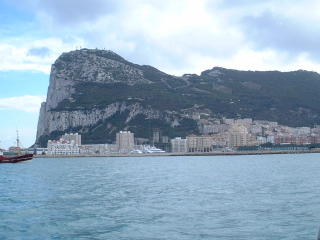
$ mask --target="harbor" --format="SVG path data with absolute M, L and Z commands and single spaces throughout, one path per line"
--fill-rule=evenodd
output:
M 135 153 L 126 154 L 122 153 L 99 154 L 91 155 L 83 155 L 79 154 L 73 155 L 35 155 L 34 158 L 81 158 L 86 157 L 84 158 L 91 157 L 148 157 L 171 156 L 225 156 L 248 155 L 262 155 L 285 154 L 301 154 L 320 153 L 320 149 L 316 149 L 314 150 L 291 150 L 283 151 L 285 150 L 277 151 L 251 151 L 245 152 L 247 151 L 235 152 L 200 152 L 178 153 L 172 153 L 168 152 L 162 153 L 143 153 L 139 154 Z

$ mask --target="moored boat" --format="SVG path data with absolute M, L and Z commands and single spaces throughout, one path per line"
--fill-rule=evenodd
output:
M 7 156 L 0 155 L 0 163 L 15 163 L 31 160 L 33 158 L 33 154 L 23 154 L 25 155 L 20 155 L 7 157 Z
M 8 152 L 7 155 L 4 155 L 4 150 L 0 149 L 0 163 L 16 163 L 30 160 L 33 158 L 33 154 L 22 154 L 23 152 L 21 148 L 20 147 L 20 143 L 18 131 L 17 132 L 17 136 L 16 143 L 17 143 L 15 147 L 10 147 Z M 12 154 L 14 155 L 11 155 Z

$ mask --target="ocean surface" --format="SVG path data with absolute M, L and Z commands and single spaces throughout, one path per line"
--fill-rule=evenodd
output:
M 320 226 L 320 154 L 299 154 L 295 155 L 218 156 L 190 157 L 72 158 L 39 159 L 17 164 L 0 164 L 0 240 L 91 239 L 124 240 L 164 239 L 195 240 L 199 239 L 244 240 L 315 240 Z

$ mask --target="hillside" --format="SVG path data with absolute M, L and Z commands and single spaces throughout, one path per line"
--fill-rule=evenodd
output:
M 149 138 L 152 134 L 152 129 L 158 128 L 168 137 L 181 136 L 198 132 L 198 122 L 192 118 L 193 113 L 204 112 L 213 118 L 230 117 L 240 118 L 249 117 L 256 119 L 275 121 L 288 126 L 310 126 L 320 123 L 320 101 L 318 92 L 320 88 L 320 77 L 318 73 L 299 70 L 292 72 L 264 71 L 239 71 L 215 67 L 198 75 L 192 74 L 186 74 L 181 77 L 173 76 L 160 71 L 150 66 L 138 65 L 127 61 L 111 51 L 83 49 L 62 54 L 52 66 L 48 91 L 47 102 L 42 104 L 40 113 L 36 143 L 41 146 L 45 145 L 48 139 L 53 139 L 67 131 L 77 131 L 82 134 L 85 143 L 94 143 L 111 142 L 114 138 L 116 132 L 125 129 L 133 131 L 138 137 Z

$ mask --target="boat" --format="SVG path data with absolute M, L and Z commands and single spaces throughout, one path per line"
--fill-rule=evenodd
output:
M 15 163 L 31 160 L 33 158 L 33 154 L 23 154 L 25 155 L 9 156 L 11 157 L 7 156 L 0 155 L 0 163 Z
M 30 160 L 33 158 L 33 154 L 20 154 L 23 152 L 21 152 L 19 136 L 18 131 L 17 132 L 17 137 L 16 141 L 17 143 L 16 147 L 12 147 L 8 149 L 12 151 L 9 152 L 10 155 L 5 155 L 4 156 L 3 151 L 4 150 L 0 149 L 0 163 L 16 163 Z M 14 155 L 11 155 L 12 152 Z
M 140 150 L 136 149 L 137 150 L 133 150 L 129 153 L 132 154 L 142 154 L 144 153 Z
M 157 148 L 154 146 L 147 146 L 144 148 L 144 152 L 147 153 L 165 153 L 165 151 L 161 149 Z

